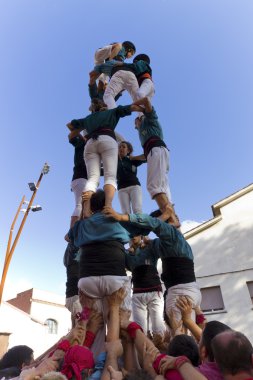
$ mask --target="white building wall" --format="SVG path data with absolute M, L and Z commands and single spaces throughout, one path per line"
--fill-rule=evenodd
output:
M 33 289 L 31 308 L 30 314 L 32 318 L 41 321 L 44 325 L 47 319 L 49 319 L 57 321 L 57 334 L 49 334 L 46 325 L 44 330 L 44 334 L 48 343 L 48 347 L 56 342 L 63 336 L 67 334 L 71 328 L 71 315 L 69 311 L 65 308 L 65 298 L 50 292 L 43 291 L 38 289 Z
M 222 220 L 212 226 L 201 232 L 196 234 L 188 239 L 194 253 L 195 269 L 197 281 L 201 288 L 216 286 L 220 286 L 225 307 L 225 311 L 208 314 L 208 320 L 218 320 L 227 324 L 233 328 L 245 333 L 253 343 L 253 331 L 251 325 L 251 321 L 253 314 L 252 303 L 247 285 L 247 281 L 253 281 L 253 190 L 237 199 L 223 206 L 221 200 L 221 210 Z
M 30 315 L 13 306 L 4 301 L 0 307 L 0 333 L 6 332 L 11 334 L 9 338 L 9 348 L 10 348 L 16 345 L 24 344 L 30 346 L 34 351 L 35 358 L 39 356 L 59 340 L 63 336 L 67 334 L 71 328 L 71 314 L 65 307 L 65 298 L 54 293 L 42 291 L 37 289 L 33 289 Z M 49 334 L 48 329 L 45 323 L 47 319 L 52 319 L 56 321 L 58 327 L 57 334 Z
M 2 302 L 0 309 L 0 333 L 10 333 L 9 340 L 9 344 L 8 349 L 14 346 L 19 345 L 26 345 L 30 347 L 34 350 L 34 356 L 37 357 L 38 356 L 49 348 L 51 343 L 48 338 L 48 334 L 46 334 L 46 327 L 43 325 L 32 320 L 29 315 L 11 305 L 6 302 Z
M 195 259 L 195 268 L 197 276 L 210 275 L 229 272 L 241 269 L 253 268 L 253 191 L 229 204 L 221 209 L 222 216 L 222 220 L 216 224 L 200 233 L 188 239 L 188 241 L 192 247 Z
M 217 320 L 226 324 L 234 329 L 242 332 L 253 342 L 252 318 L 253 314 L 253 306 L 247 285 L 247 282 L 253 280 L 253 270 L 247 270 L 238 272 L 230 273 L 208 277 L 201 278 L 197 278 L 197 282 L 201 288 L 205 288 L 219 285 L 221 289 L 225 310 L 220 312 L 205 313 L 208 321 Z

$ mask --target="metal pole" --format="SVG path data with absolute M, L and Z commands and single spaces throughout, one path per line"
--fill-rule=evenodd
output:
M 23 196 L 19 206 L 18 208 L 15 216 L 10 229 L 9 237 L 7 245 L 5 260 L 4 266 L 5 265 L 7 258 L 9 254 L 11 244 L 12 240 L 13 231 L 15 226 L 16 221 L 22 206 L 23 205 L 25 200 L 25 196 Z
M 27 207 L 27 209 L 24 215 L 22 220 L 18 231 L 12 246 L 5 261 L 0 285 L 0 303 L 1 305 L 4 287 L 4 286 L 7 274 L 10 263 L 12 257 L 16 246 L 22 231 L 28 215 L 35 197 L 41 181 L 43 176 L 43 172 L 42 171 L 36 185 L 36 189 L 34 191 Z

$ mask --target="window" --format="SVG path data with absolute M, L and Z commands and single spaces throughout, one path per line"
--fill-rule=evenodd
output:
M 220 286 L 216 286 L 214 287 L 202 288 L 201 290 L 202 296 L 201 309 L 205 312 L 211 312 L 220 311 L 225 309 L 221 291 Z
M 250 296 L 250 297 L 252 301 L 253 304 L 253 281 L 249 281 L 251 282 L 247 282 L 248 289 Z
M 47 324 L 47 330 L 48 334 L 57 334 L 57 322 L 55 320 L 51 319 L 47 319 L 45 323 L 46 326 Z

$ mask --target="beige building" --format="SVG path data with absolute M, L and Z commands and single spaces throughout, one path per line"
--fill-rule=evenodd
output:
M 71 327 L 71 319 L 69 311 L 65 307 L 65 298 L 56 294 L 36 289 L 30 289 L 26 291 L 18 293 L 16 297 L 1 304 L 0 309 L 0 341 L 2 352 L 0 352 L 0 358 L 7 348 L 10 348 L 16 345 L 24 344 L 30 346 L 34 351 L 35 358 L 45 351 L 62 337 L 67 334 Z
M 253 331 L 251 327 L 251 323 L 253 308 L 252 299 L 253 301 L 253 183 L 220 201 L 212 206 L 213 218 L 210 220 L 197 226 L 184 234 L 185 237 L 191 246 L 194 254 L 195 262 L 195 269 L 197 281 L 201 288 L 203 298 L 202 305 L 208 320 L 218 320 L 246 334 L 253 343 Z

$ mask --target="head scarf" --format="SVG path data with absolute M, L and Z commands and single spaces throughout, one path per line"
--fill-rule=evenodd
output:
M 74 376 L 77 380 L 81 380 L 81 371 L 84 369 L 90 369 L 94 367 L 94 362 L 93 353 L 88 349 L 84 347 L 79 345 L 75 345 L 69 349 L 65 355 L 63 366 L 61 372 L 62 373 L 69 379 L 70 379 Z

